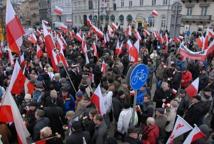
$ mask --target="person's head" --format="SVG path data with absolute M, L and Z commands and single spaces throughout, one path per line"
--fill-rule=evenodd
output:
M 27 102 L 27 103 L 31 101 L 31 95 L 30 94 L 26 94 L 24 98 L 25 102 Z
M 66 116 L 65 116 L 68 121 L 69 121 L 74 117 L 75 113 L 74 111 L 67 111 L 66 114 Z
M 170 107 L 176 109 L 177 109 L 179 105 L 177 101 L 173 100 L 170 102 Z
M 37 103 L 33 101 L 28 104 L 29 110 L 34 111 L 36 110 L 37 104 Z
M 44 139 L 52 136 L 52 131 L 50 127 L 45 127 L 41 129 L 40 132 L 40 139 Z
M 140 130 L 136 128 L 130 128 L 129 127 L 128 132 L 129 137 L 136 139 L 138 138 L 138 133 L 139 135 Z
M 96 109 L 92 109 L 89 113 L 89 117 L 92 121 L 97 113 L 97 110 Z
M 74 121 L 73 123 L 72 121 L 72 126 L 71 130 L 74 132 L 75 131 L 81 131 L 82 130 L 82 126 L 80 121 Z
M 161 87 L 163 90 L 164 91 L 170 90 L 169 89 L 169 84 L 166 82 L 162 82 Z
M 35 117 L 37 120 L 45 116 L 45 111 L 41 109 L 37 109 L 35 113 Z
M 57 99 L 57 95 L 58 95 L 56 90 L 51 90 L 50 93 L 51 98 L 53 99 Z
M 58 81 L 60 80 L 60 73 L 55 73 L 54 78 L 57 82 Z
M 164 111 L 165 113 L 164 108 L 157 108 L 156 111 L 156 116 L 160 116 L 164 115 Z
M 64 97 L 68 97 L 69 93 L 69 92 L 68 88 L 64 87 L 61 88 L 62 96 Z
M 181 98 L 185 97 L 186 93 L 187 92 L 183 89 L 181 89 L 179 93 L 179 95 Z
M 148 126 L 151 125 L 155 125 L 155 119 L 152 117 L 148 117 L 146 121 L 146 123 Z
M 196 97 L 195 95 L 192 99 L 192 102 L 193 104 L 197 103 L 201 101 L 201 98 L 198 94 Z
M 151 100 L 151 95 L 150 97 L 147 93 L 144 97 L 144 103 L 150 102 Z
M 99 126 L 100 125 L 103 123 L 103 119 L 104 120 L 102 115 L 98 114 L 95 115 L 93 120 L 95 124 Z

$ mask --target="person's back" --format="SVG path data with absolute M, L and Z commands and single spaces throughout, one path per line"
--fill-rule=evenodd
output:
M 76 131 L 78 132 L 73 132 L 70 136 L 66 138 L 66 144 L 84 144 L 84 141 L 88 144 L 90 143 L 90 135 L 88 131 L 78 131 L 80 132 Z

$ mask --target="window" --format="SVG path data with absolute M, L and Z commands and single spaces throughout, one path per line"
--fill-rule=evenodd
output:
M 168 1 L 169 0 L 163 0 L 163 5 L 167 5 Z
M 129 7 L 132 7 L 132 1 L 129 1 Z
M 121 7 L 124 7 L 124 0 L 121 0 Z
M 156 5 L 156 0 L 152 0 L 152 5 Z
M 192 14 L 192 7 L 188 7 L 187 10 L 187 16 L 191 16 Z
M 155 23 L 154 18 L 154 16 L 150 16 L 148 19 L 148 22 L 150 27 L 154 27 Z
M 143 0 L 140 0 L 140 6 L 143 6 Z
M 166 28 L 166 19 L 164 15 L 161 20 L 161 28 Z
M 89 10 L 93 9 L 93 1 L 91 0 L 89 0 Z
M 207 15 L 207 11 L 208 7 L 201 7 L 201 14 L 202 16 L 206 16 Z

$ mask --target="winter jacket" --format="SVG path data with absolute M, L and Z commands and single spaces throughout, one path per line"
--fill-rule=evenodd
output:
M 95 127 L 95 131 L 93 136 L 92 139 L 92 143 L 95 144 L 104 144 L 106 140 L 107 134 L 107 126 L 104 120 L 101 125 Z
M 85 131 L 76 131 L 74 132 L 69 136 L 66 138 L 65 143 L 68 144 L 84 144 L 84 140 L 87 144 L 90 144 L 90 136 L 89 132 Z
M 49 118 L 45 117 L 40 118 L 39 120 L 37 120 L 35 125 L 33 129 L 33 140 L 36 141 L 40 139 L 40 130 L 45 127 L 48 126 L 49 126 L 50 122 Z
M 143 131 L 143 132 L 145 135 L 143 138 L 143 144 L 157 144 L 157 142 L 159 135 L 159 129 L 157 125 L 155 123 L 154 125 L 150 125 L 145 127 Z

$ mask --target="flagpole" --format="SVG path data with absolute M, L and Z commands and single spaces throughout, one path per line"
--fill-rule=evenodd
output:
M 137 95 L 137 91 L 136 89 L 135 93 L 133 107 L 133 109 L 131 121 L 131 123 L 132 121 L 131 126 L 134 127 L 135 117 L 135 111 L 136 101 Z

